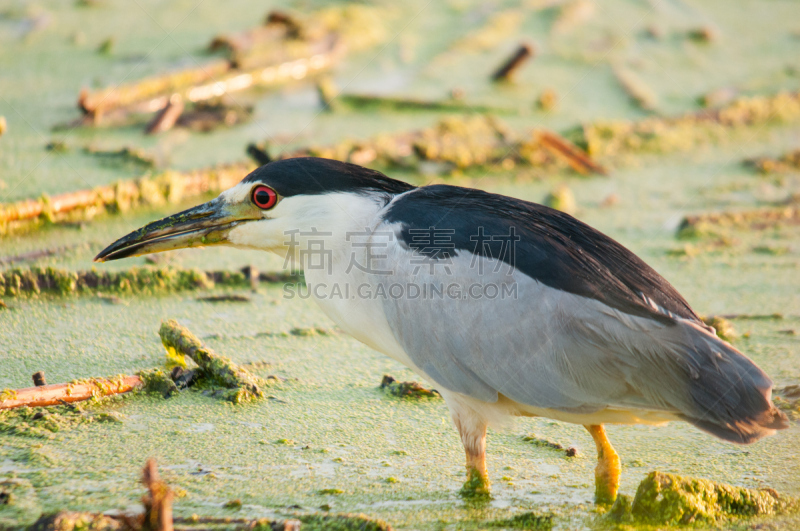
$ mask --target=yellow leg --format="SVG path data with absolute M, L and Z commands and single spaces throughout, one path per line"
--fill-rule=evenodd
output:
M 598 456 L 598 463 L 595 470 L 596 489 L 595 494 L 595 500 L 597 504 L 610 504 L 615 501 L 619 488 L 620 474 L 621 470 L 619 457 L 613 448 L 606 435 L 603 425 L 586 425 L 585 427 L 589 432 L 593 438 L 597 448 Z

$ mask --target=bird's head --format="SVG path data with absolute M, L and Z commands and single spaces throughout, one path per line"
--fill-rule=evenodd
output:
M 183 248 L 218 245 L 282 252 L 289 247 L 293 233 L 335 232 L 345 226 L 364 230 L 361 217 L 378 212 L 394 195 L 409 191 L 414 186 L 387 177 L 379 172 L 355 165 L 327 159 L 308 157 L 276 161 L 263 166 L 246 176 L 240 183 L 206 203 L 151 223 L 114 242 L 95 257 L 95 261 L 100 262 Z

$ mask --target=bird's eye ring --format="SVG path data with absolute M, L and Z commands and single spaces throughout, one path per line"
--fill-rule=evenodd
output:
M 261 209 L 265 210 L 273 208 L 277 204 L 278 198 L 277 193 L 270 187 L 263 185 L 259 185 L 252 190 L 252 200 L 255 205 Z

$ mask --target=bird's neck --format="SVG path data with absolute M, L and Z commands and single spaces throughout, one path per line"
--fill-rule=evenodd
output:
M 385 206 L 386 202 L 384 198 L 352 193 L 333 193 L 308 198 L 305 206 L 297 209 L 303 212 L 303 219 L 287 220 L 281 230 L 285 236 L 283 246 L 274 250 L 296 266 L 307 271 L 325 265 L 323 269 L 328 270 L 328 266 L 337 266 L 349 263 L 352 253 L 364 253 L 363 246 L 357 244 L 365 241 L 365 233 L 372 230 L 378 222 L 378 214 Z

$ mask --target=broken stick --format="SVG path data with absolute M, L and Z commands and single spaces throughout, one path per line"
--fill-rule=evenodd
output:
M 563 160 L 576 171 L 584 175 L 595 173 L 602 175 L 607 175 L 607 171 L 603 166 L 596 162 L 582 150 L 559 135 L 549 131 L 542 130 L 536 132 L 536 138 L 541 145 L 550 152 Z
M 15 390 L 5 390 L 0 393 L 0 410 L 11 409 L 24 406 L 37 407 L 60 405 L 67 403 L 83 401 L 96 397 L 101 397 L 128 392 L 142 385 L 142 380 L 137 376 L 127 376 L 123 375 L 115 378 L 95 378 L 88 380 L 62 384 L 55 384 Z
M 513 55 L 493 74 L 492 79 L 494 81 L 510 81 L 521 66 L 534 55 L 534 47 L 526 43 L 522 43 Z
M 174 126 L 184 109 L 184 105 L 182 97 L 177 93 L 172 95 L 166 105 L 157 115 L 147 127 L 146 134 L 155 134 L 168 131 Z

